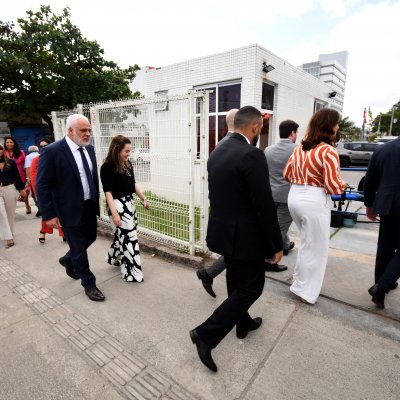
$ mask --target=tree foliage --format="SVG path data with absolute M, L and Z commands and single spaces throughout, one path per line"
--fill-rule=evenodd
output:
M 20 114 L 39 113 L 43 119 L 50 123 L 49 115 L 52 110 L 71 109 L 78 104 L 119 99 L 133 96 L 129 86 L 129 81 L 134 79 L 136 72 L 139 68 L 136 64 L 126 69 L 120 69 L 116 63 L 103 58 L 104 51 L 96 41 L 90 41 L 83 37 L 79 29 L 71 22 L 69 8 L 65 8 L 60 15 L 56 15 L 49 6 L 41 6 L 39 12 L 27 11 L 27 19 L 18 18 L 19 30 L 15 29 L 14 23 L 0 21 L 0 95 L 0 107 L 11 116 Z
M 361 129 L 355 125 L 354 121 L 349 120 L 349 117 L 342 117 L 339 123 L 339 130 L 341 139 L 349 139 L 354 140 L 359 138 L 361 133 Z
M 392 116 L 393 109 L 391 108 L 388 112 L 379 114 L 373 122 L 373 132 L 377 133 L 379 128 L 381 134 L 389 134 L 390 128 L 390 124 Z M 392 129 L 391 135 L 396 136 L 400 136 L 400 100 L 394 106 L 393 120 Z M 380 122 L 380 128 L 379 125 L 379 120 Z

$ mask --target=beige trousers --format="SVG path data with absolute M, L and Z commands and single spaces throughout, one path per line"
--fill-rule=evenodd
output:
M 0 187 L 0 240 L 8 240 L 13 239 L 13 233 L 15 212 L 19 193 L 16 189 L 14 185 L 7 185 L 9 186 Z

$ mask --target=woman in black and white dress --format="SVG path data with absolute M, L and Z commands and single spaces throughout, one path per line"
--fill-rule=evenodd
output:
M 129 138 L 121 135 L 117 135 L 112 139 L 107 156 L 100 170 L 100 176 L 107 203 L 110 220 L 114 234 L 114 239 L 106 257 L 106 261 L 112 265 L 120 265 L 122 278 L 124 281 L 133 282 L 139 282 L 143 281 L 139 248 L 137 233 L 137 222 L 136 211 L 134 203 L 134 193 L 138 196 L 145 209 L 148 209 L 148 205 L 147 200 L 135 180 L 132 164 L 128 159 L 132 150 L 132 146 Z

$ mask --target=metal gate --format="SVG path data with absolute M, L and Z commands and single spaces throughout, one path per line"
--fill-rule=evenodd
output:
M 184 95 L 156 97 L 152 99 L 138 99 L 79 106 L 76 111 L 89 117 L 92 125 L 93 138 L 99 169 L 105 157 L 112 137 L 119 134 L 129 137 L 132 143 L 133 151 L 131 157 L 136 181 L 149 200 L 150 210 L 145 210 L 136 198 L 136 208 L 138 219 L 138 231 L 142 235 L 156 241 L 193 254 L 197 251 L 206 251 L 205 235 L 208 219 L 207 161 L 209 148 L 208 139 L 208 92 L 190 92 Z M 65 135 L 65 121 L 67 114 L 52 112 L 56 140 Z M 105 223 L 109 223 L 104 194 L 100 198 L 101 210 L 100 219 Z

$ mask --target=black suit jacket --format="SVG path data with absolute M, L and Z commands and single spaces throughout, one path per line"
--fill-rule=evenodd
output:
M 208 163 L 210 210 L 210 214 L 206 240 L 209 249 L 224 256 L 242 260 L 253 260 L 273 257 L 274 253 L 282 250 L 283 246 L 274 203 L 271 192 L 268 169 L 264 154 L 260 149 L 248 144 L 245 138 L 238 133 L 234 133 L 228 138 L 223 140 L 211 154 Z
M 377 214 L 384 215 L 400 216 L 400 137 L 392 141 L 379 146 L 373 154 L 366 174 L 364 186 L 364 202 L 367 207 L 372 207 Z
M 49 220 L 58 216 L 62 226 L 74 226 L 78 225 L 82 215 L 84 204 L 84 196 L 82 184 L 78 168 L 74 157 L 65 139 L 65 138 L 45 147 L 39 158 L 39 162 L 36 185 L 37 194 L 39 205 L 43 220 Z M 93 146 L 89 145 L 86 148 L 92 161 L 94 182 L 99 194 L 99 185 L 95 152 Z M 96 202 L 97 212 L 97 216 L 100 213 L 98 198 Z

